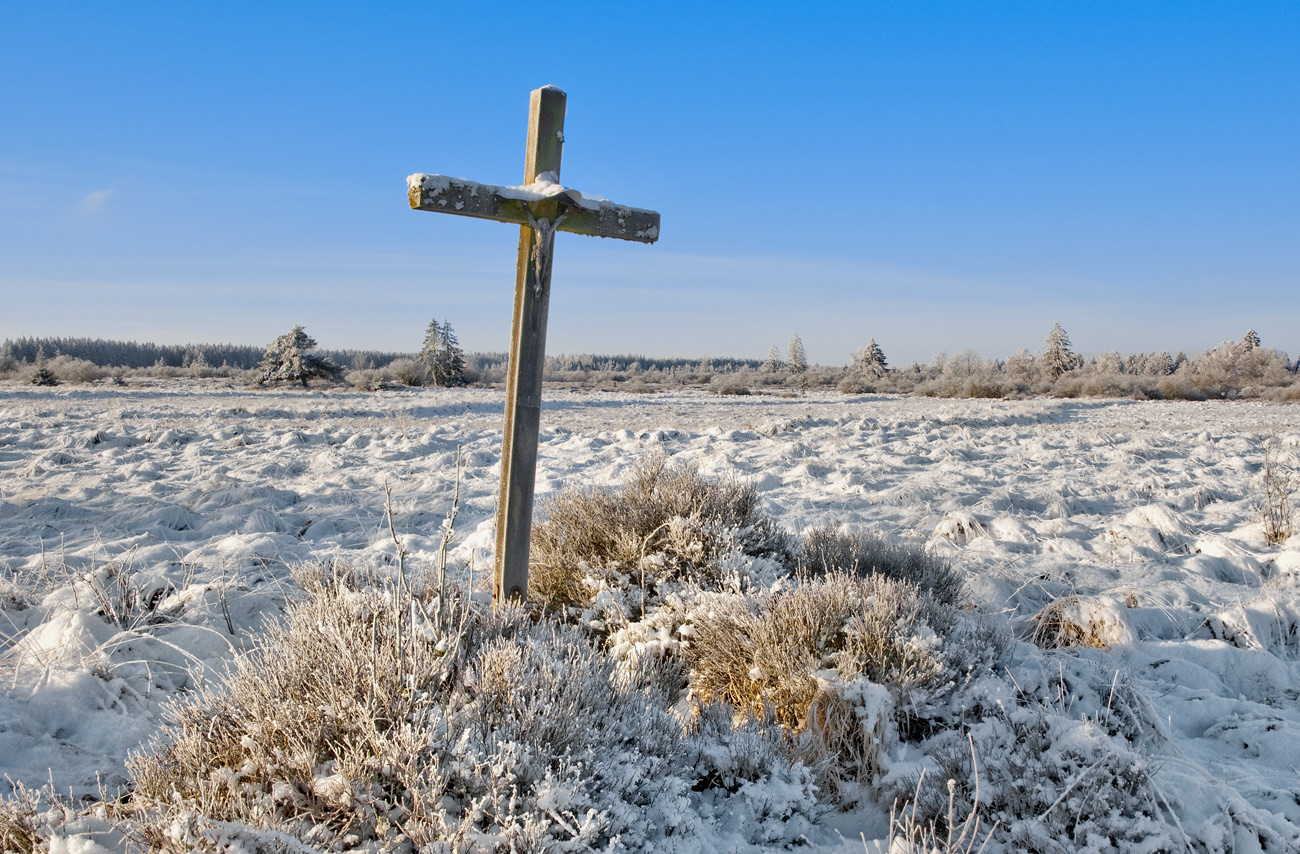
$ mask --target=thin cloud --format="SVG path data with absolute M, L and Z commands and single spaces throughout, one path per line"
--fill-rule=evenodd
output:
M 78 211 L 84 215 L 90 215 L 98 212 L 113 194 L 115 190 L 110 188 L 92 191 L 83 196 L 78 205 Z

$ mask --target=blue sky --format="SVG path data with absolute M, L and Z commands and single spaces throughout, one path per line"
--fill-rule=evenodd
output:
M 654 246 L 561 235 L 557 242 L 547 351 L 760 357 L 798 332 L 813 360 L 839 365 L 874 336 L 895 365 L 970 348 L 990 357 L 1039 347 L 1057 321 L 1081 351 L 1200 350 L 1257 328 L 1265 344 L 1300 354 L 1300 10 L 1298 2 L 654 3 L 0 3 L 0 336 L 79 335 L 171 343 L 213 341 L 262 344 L 299 322 L 325 346 L 417 350 L 429 317 L 451 320 L 467 350 L 507 347 L 517 228 L 408 210 L 404 176 L 427 171 L 506 185 L 521 181 L 529 90 L 552 83 L 568 92 L 564 184 L 663 214 L 662 240 Z

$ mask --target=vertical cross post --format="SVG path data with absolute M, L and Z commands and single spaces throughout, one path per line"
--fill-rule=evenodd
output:
M 521 226 L 518 256 L 498 505 L 494 602 L 526 598 L 545 345 L 554 237 L 557 231 L 646 243 L 658 241 L 661 215 L 653 211 L 629 207 L 593 196 L 589 198 L 559 183 L 566 100 L 565 92 L 549 85 L 531 93 L 524 186 L 506 187 L 423 173 L 407 176 L 408 200 L 413 209 L 487 219 Z
M 531 532 L 550 283 L 550 260 L 554 237 L 554 224 L 561 213 L 558 201 L 548 210 L 537 210 L 533 217 L 551 227 L 520 226 L 510 357 L 506 388 L 505 426 L 501 459 L 501 475 L 496 526 L 494 601 L 499 602 L 526 597 L 529 563 L 529 544 Z M 531 92 L 524 185 L 532 184 L 543 172 L 553 172 L 558 183 L 561 165 L 566 96 L 562 90 L 549 86 Z

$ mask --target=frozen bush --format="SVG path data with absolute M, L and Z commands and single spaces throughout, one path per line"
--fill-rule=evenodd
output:
M 390 387 L 390 383 L 382 371 L 375 369 L 357 369 L 348 373 L 345 378 L 346 382 L 358 391 L 366 391 L 370 392 L 379 391 Z
M 1283 387 L 1291 384 L 1294 378 L 1290 371 L 1286 355 L 1274 349 L 1259 346 L 1257 336 L 1249 333 L 1241 342 L 1226 342 L 1196 357 L 1192 364 L 1192 378 L 1198 388 L 1211 397 L 1258 397 L 1265 388 Z
M 152 851 L 255 849 L 285 833 L 316 848 L 455 851 L 655 849 L 669 835 L 679 840 L 701 830 L 701 822 L 739 813 L 752 820 L 755 834 L 782 844 L 796 840 L 784 828 L 806 828 L 820 808 L 808 769 L 772 748 L 760 769 L 723 758 L 711 724 L 694 722 L 689 733 L 667 709 L 665 693 L 616 674 L 614 662 L 576 628 L 530 620 L 521 609 L 477 609 L 457 590 L 444 601 L 401 584 L 374 586 L 338 565 L 296 572 L 307 596 L 288 610 L 286 625 L 268 630 L 252 655 L 238 661 L 223 686 L 209 687 L 171 708 L 164 734 L 128 764 L 135 786 L 132 805 L 140 839 Z M 780 778 L 780 805 L 760 782 Z M 713 817 L 698 808 L 696 792 L 708 792 Z M 740 745 L 762 741 L 742 727 Z
M 659 585 L 671 581 L 695 580 L 707 587 L 718 587 L 738 563 L 755 559 L 773 561 L 782 571 L 793 563 L 792 538 L 759 508 L 758 494 L 752 486 L 733 480 L 710 481 L 691 465 L 672 465 L 661 455 L 639 464 L 618 488 L 567 489 L 544 503 L 531 535 L 530 596 L 546 607 L 589 606 L 602 586 L 627 591 L 637 587 L 642 605 L 657 598 Z
M 949 605 L 961 605 L 964 595 L 964 585 L 959 575 L 945 559 L 927 553 L 921 548 L 893 544 L 871 534 L 843 532 L 828 526 L 811 529 L 804 537 L 800 545 L 797 563 L 799 575 L 807 577 L 820 577 L 836 571 L 862 576 L 874 573 L 911 582 L 936 601 Z
M 1186 837 L 1167 821 L 1168 808 L 1152 781 L 1158 765 L 1145 757 L 1158 751 L 1164 740 L 1153 708 L 1130 678 L 1083 660 L 1061 657 L 1040 672 L 1046 682 L 1021 684 L 1020 705 L 997 703 L 964 733 L 949 729 L 922 746 L 928 757 L 924 777 L 901 775 L 894 782 L 893 791 L 923 818 L 923 823 L 946 829 L 950 822 L 963 823 L 973 810 L 978 786 L 978 808 L 986 824 L 997 823 L 995 835 L 1009 850 L 1055 854 L 1084 850 L 1183 851 Z M 1056 697 L 1052 703 L 1036 698 Z
M 1258 499 L 1265 539 L 1269 544 L 1280 545 L 1292 536 L 1293 496 L 1300 486 L 1300 478 L 1290 472 L 1281 460 L 1280 441 L 1276 435 L 1271 435 L 1266 443 L 1261 476 L 1261 493 Z
M 757 377 L 750 375 L 722 374 L 715 374 L 709 382 L 709 389 L 718 395 L 739 396 L 747 396 L 751 394 L 750 385 L 757 381 Z
M 1290 385 L 1267 389 L 1262 396 L 1267 399 L 1279 402 L 1300 402 L 1300 381 L 1293 381 Z
M 792 733 L 803 735 L 805 746 L 833 759 L 834 774 L 877 783 L 884 769 L 882 755 L 897 738 L 895 717 L 908 715 L 951 687 L 956 676 L 944 646 L 960 615 L 923 594 L 913 582 L 872 574 L 857 577 L 837 570 L 790 588 L 748 597 L 738 594 L 707 598 L 689 614 L 681 633 L 687 637 L 682 652 L 688 664 L 692 690 L 705 702 L 725 701 L 751 717 L 769 715 Z
M 839 392 L 845 394 L 868 394 L 876 391 L 875 381 L 857 373 L 846 373 L 838 382 L 836 387 Z
M 979 757 L 979 808 L 986 822 L 996 822 L 995 836 L 1012 850 L 1037 854 L 1062 854 L 1082 850 L 1096 839 L 1111 840 L 1109 850 L 1180 851 L 1181 834 L 1166 822 L 1152 782 L 1153 767 L 1140 755 L 1101 733 L 1092 721 L 1062 718 L 1028 710 L 1010 714 L 992 714 L 975 727 L 974 751 Z M 912 805 L 923 819 L 945 830 L 953 820 L 960 823 L 970 815 L 976 784 L 971 750 L 966 742 L 955 743 L 931 756 L 937 767 L 920 782 L 915 778 L 901 780 L 896 794 L 903 798 L 914 797 Z M 950 819 L 950 804 L 956 805 Z
M 94 382 L 104 376 L 106 372 L 88 360 L 74 358 L 63 354 L 49 361 L 48 366 L 60 382 L 74 384 L 86 384 Z
M 700 705 L 689 722 L 684 747 L 686 760 L 698 789 L 731 795 L 714 804 L 707 801 L 701 805 L 705 818 L 722 819 L 728 824 L 741 829 L 747 843 L 786 848 L 806 843 L 806 835 L 821 817 L 832 810 L 819 784 L 827 769 L 826 761 L 813 756 L 792 757 L 788 735 L 769 718 L 747 718 L 736 720 L 732 709 L 724 704 L 711 703 Z
M 410 358 L 401 358 L 393 361 L 387 366 L 386 371 L 397 383 L 406 386 L 418 387 L 426 385 L 429 375 L 429 371 L 424 364 Z
M 1169 400 L 1203 400 L 1207 397 L 1186 374 L 1180 373 L 1161 377 L 1157 380 L 1156 387 L 1161 398 Z

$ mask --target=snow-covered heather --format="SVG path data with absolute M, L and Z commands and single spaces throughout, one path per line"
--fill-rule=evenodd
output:
M 1053 673 L 1085 667 L 1136 690 L 1155 731 L 1140 745 L 1177 845 L 1188 839 L 1212 850 L 1277 850 L 1300 840 L 1300 536 L 1275 547 L 1265 543 L 1257 504 L 1266 438 L 1279 437 L 1282 466 L 1300 471 L 1300 408 L 1262 403 L 1032 400 L 1012 402 L 860 396 L 720 397 L 697 393 L 634 395 L 549 392 L 543 416 L 537 490 L 616 483 L 643 455 L 661 453 L 697 463 L 705 474 L 736 474 L 756 484 L 769 511 L 794 533 L 831 522 L 923 545 L 955 562 L 980 609 L 1003 615 L 1024 638 L 1032 616 L 1053 602 L 1110 648 L 1049 652 L 1019 641 L 993 689 L 1037 693 L 1064 717 L 1098 716 L 1084 698 L 1052 695 Z M 423 390 L 366 394 L 335 390 L 260 391 L 176 382 L 86 389 L 0 386 L 0 746 L 0 776 L 81 796 L 122 785 L 124 757 L 158 728 L 163 702 L 200 680 L 212 678 L 285 603 L 288 565 L 333 557 L 370 564 L 391 560 L 395 550 L 385 517 L 385 488 L 391 489 L 395 527 L 416 565 L 434 561 L 461 454 L 461 503 L 453 560 L 462 572 L 487 573 L 499 455 L 502 394 L 483 390 Z M 880 835 L 878 816 L 869 811 L 835 819 L 858 851 L 857 831 Z M 919 751 L 908 747 L 890 758 L 895 776 L 918 768 Z

